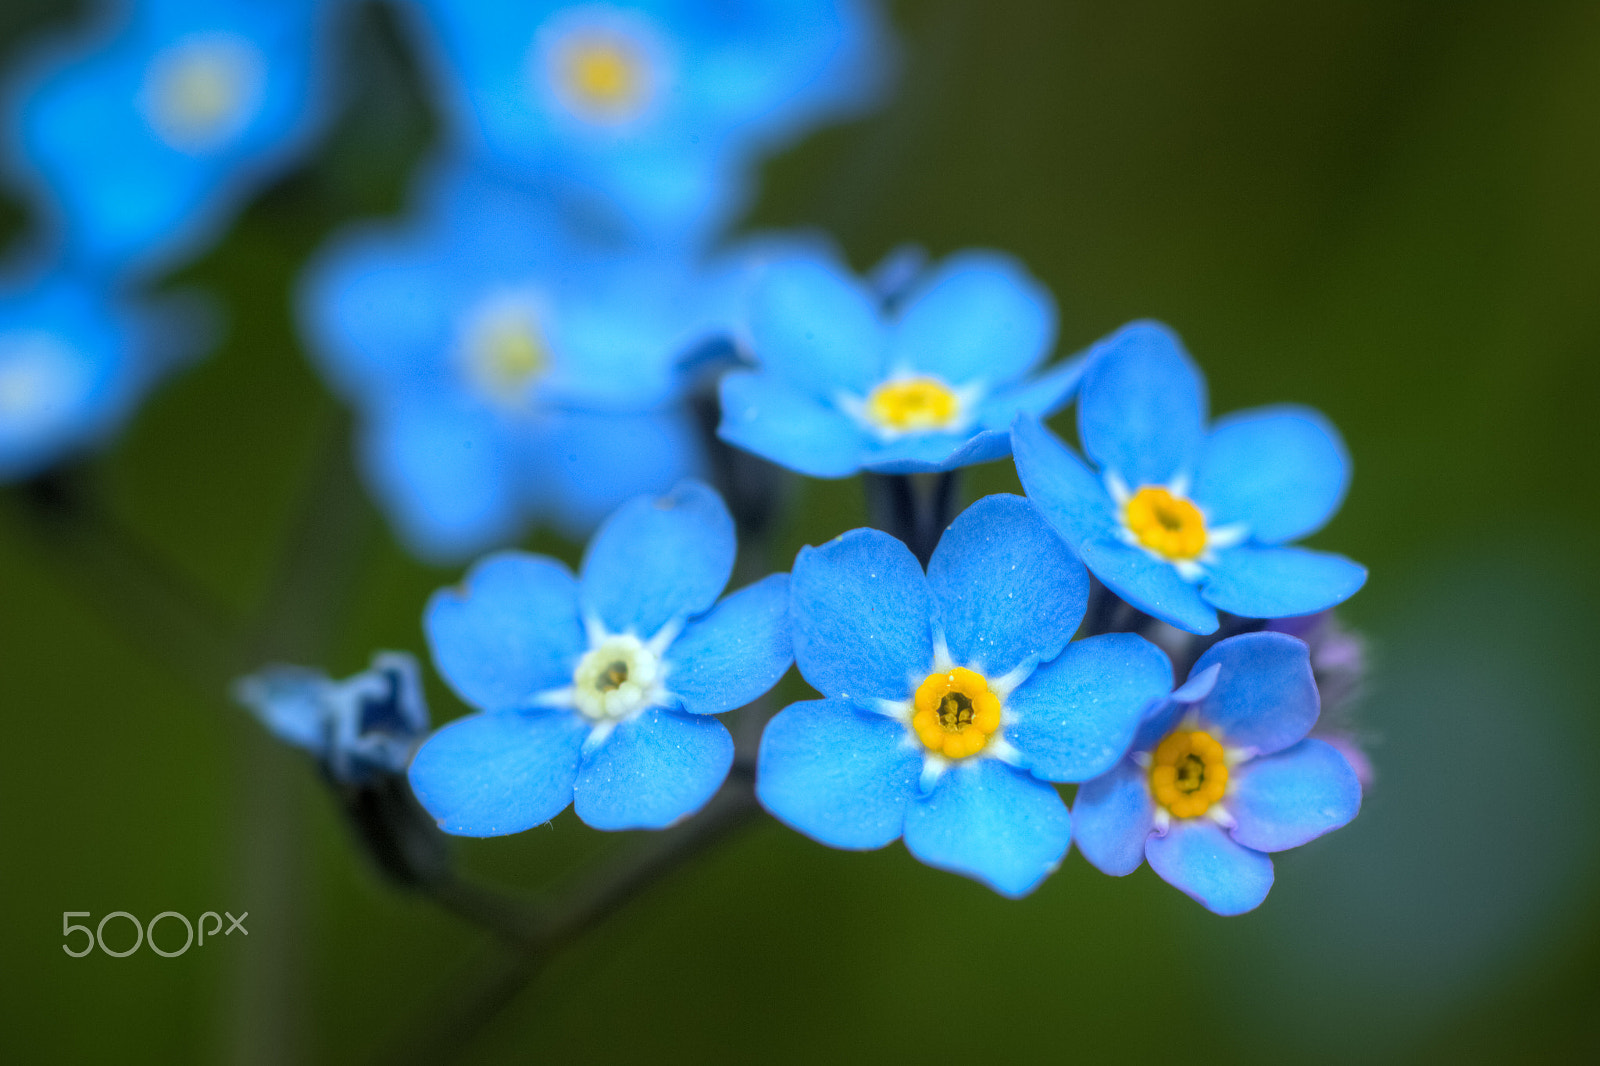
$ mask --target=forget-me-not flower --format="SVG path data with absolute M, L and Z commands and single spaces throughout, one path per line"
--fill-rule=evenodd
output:
M 731 219 L 748 198 L 748 171 L 759 152 L 787 142 L 819 120 L 851 114 L 874 100 L 889 65 L 886 36 L 874 4 L 864 0 L 742 0 L 712 4 L 690 0 L 415 0 L 419 43 L 429 58 L 453 134 L 468 150 L 511 173 L 557 183 L 562 191 L 639 234 L 693 240 Z
M 120 425 L 157 375 L 167 355 L 159 318 L 103 286 L 57 269 L 10 280 L 0 287 L 0 482 L 33 476 L 76 449 L 93 444 Z
M 457 693 L 480 712 L 455 721 L 429 739 L 414 759 L 409 773 L 415 794 L 446 832 L 484 837 L 517 832 L 552 819 L 571 803 L 580 819 L 598 829 L 665 828 L 699 809 L 716 793 L 731 767 L 734 742 L 716 715 L 753 701 L 776 683 L 792 660 L 788 615 L 788 575 L 775 574 L 719 600 L 736 556 L 733 523 L 720 497 L 700 482 L 685 481 L 664 498 L 640 497 L 625 504 L 595 532 L 576 579 L 556 560 L 522 553 L 491 555 L 474 567 L 462 588 L 437 592 L 426 609 L 425 624 L 436 667 Z
M 71 260 L 84 268 L 162 265 L 208 241 L 247 196 L 306 145 L 326 111 L 321 56 L 328 5 L 320 0 L 142 0 L 127 4 L 87 34 L 38 52 L 30 71 L 11 85 L 9 109 L 17 143 L 11 153 L 52 221 Z
M 1125 327 L 1090 351 L 1078 405 L 1078 425 L 1085 453 L 1100 467 L 1097 475 L 1031 417 L 1019 417 L 1013 432 L 1017 471 L 1028 494 L 1097 578 L 1128 603 L 1191 633 L 1211 633 L 1218 627 L 1217 609 L 1245 617 L 1270 618 L 1309 614 L 1342 602 L 1363 585 L 1367 571 L 1342 556 L 1285 545 L 1323 526 L 1338 508 L 1349 482 L 1349 462 L 1337 430 L 1313 409 L 1286 406 L 1237 412 L 1206 428 L 1205 384 L 1175 336 L 1159 324 L 1144 322 Z
M 721 385 L 723 440 L 808 476 L 838 478 L 864 470 L 885 473 L 941 471 L 1010 455 L 1010 425 L 1020 411 L 1045 416 L 1067 402 L 1078 381 L 1081 363 L 1068 361 L 1030 378 L 1054 345 L 1057 314 L 1052 296 L 1009 255 L 971 250 L 947 258 L 887 309 L 873 288 L 836 264 L 816 256 L 795 256 L 770 266 L 750 297 L 746 340 L 757 369 L 726 374 Z
M 1072 809 L 1079 849 L 1089 862 L 1107 874 L 1126 876 L 1147 860 L 1159 876 L 1218 914 L 1236 915 L 1259 907 L 1273 883 L 1273 864 L 1268 854 L 1299 846 L 1348 823 L 1359 811 L 1362 787 L 1349 763 L 1331 744 L 1307 736 L 1319 716 L 1319 700 L 1305 643 L 1281 633 L 1257 632 L 1222 640 L 1200 657 L 1186 683 L 1155 709 L 1141 726 L 1131 754 L 1109 772 L 1081 786 Z
M 826 698 L 790 705 L 769 723 L 761 740 L 757 770 L 757 797 L 774 816 L 826 845 L 873 850 L 902 837 L 912 855 L 932 866 L 966 874 L 1011 897 L 1026 895 L 1060 864 L 1071 837 L 1069 812 L 1051 783 L 1087 780 L 1114 766 L 1129 746 L 1146 707 L 1171 689 L 1171 663 L 1157 647 L 1135 634 L 1107 634 L 1068 644 L 1085 611 L 1088 582 L 1083 568 L 1025 498 L 998 494 L 981 499 L 956 518 L 931 556 L 926 575 L 905 545 L 877 529 L 857 529 L 820 547 L 802 549 L 793 570 L 791 607 L 796 661 L 803 677 Z
M 311 268 L 301 290 L 302 319 L 321 369 L 361 413 L 361 454 L 369 481 L 411 549 L 430 559 L 460 558 L 513 540 L 534 517 L 544 518 L 569 535 L 582 535 L 624 500 L 643 492 L 661 492 L 702 466 L 701 447 L 682 396 L 678 359 L 719 331 L 714 303 L 696 265 L 682 257 L 617 248 L 574 232 L 546 201 L 473 171 L 445 165 L 424 176 L 418 209 L 404 226 L 362 226 L 339 237 Z
M 321 672 L 294 666 L 272 666 L 238 681 L 233 693 L 278 739 L 313 754 L 331 779 L 344 784 L 361 784 L 378 775 L 403 772 L 430 725 L 416 659 L 402 652 L 379 652 L 367 670 L 342 681 L 333 681 Z

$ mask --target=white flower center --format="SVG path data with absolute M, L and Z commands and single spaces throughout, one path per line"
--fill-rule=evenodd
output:
M 48 333 L 20 332 L 0 337 L 0 434 L 9 435 L 40 429 L 64 416 L 78 397 L 89 387 L 82 365 L 58 338 Z
M 185 38 L 156 54 L 148 66 L 140 100 L 141 109 L 155 132 L 172 147 L 185 152 L 201 152 L 221 147 L 244 129 L 259 108 L 267 67 L 259 50 L 246 39 L 230 33 L 200 33 Z
M 632 634 L 612 634 L 604 637 L 581 658 L 574 674 L 573 699 L 579 711 L 589 718 L 598 721 L 624 719 L 662 700 L 664 692 L 662 663 L 657 653 Z

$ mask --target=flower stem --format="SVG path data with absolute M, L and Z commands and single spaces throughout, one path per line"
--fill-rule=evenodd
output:
M 869 517 L 874 525 L 903 541 L 925 567 L 942 534 L 953 518 L 958 470 L 932 474 L 863 474 L 863 485 L 867 495 Z

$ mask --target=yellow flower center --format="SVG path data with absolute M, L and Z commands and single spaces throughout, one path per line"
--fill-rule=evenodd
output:
M 982 750 L 1000 726 L 1001 711 L 999 698 L 989 688 L 985 678 L 974 671 L 957 667 L 947 671 L 930 674 L 915 692 L 912 727 L 929 751 L 954 759 L 965 758 Z
M 868 416 L 879 426 L 899 432 L 906 432 L 948 428 L 960 415 L 960 400 L 952 390 L 939 380 L 929 377 L 919 377 L 883 383 L 872 391 L 866 405 Z
M 555 76 L 558 90 L 571 109 L 585 119 L 600 122 L 620 122 L 634 117 L 644 106 L 648 89 L 646 58 L 635 44 L 619 34 L 592 32 L 573 35 L 557 53 Z
M 507 406 L 516 406 L 526 399 L 530 385 L 549 369 L 551 361 L 549 352 L 532 314 L 523 308 L 507 308 L 486 316 L 477 324 L 468 341 L 467 368 L 469 375 L 481 393 L 494 402 Z
M 1202 816 L 1225 795 L 1229 773 L 1223 746 L 1204 731 L 1177 731 L 1166 737 L 1153 752 L 1149 775 L 1150 790 L 1154 799 L 1177 818 L 1192 818 Z
M 1170 560 L 1194 560 L 1204 552 L 1207 542 L 1207 532 L 1204 519 L 1198 508 L 1189 500 L 1172 495 L 1166 488 L 1148 485 L 1139 489 L 1124 505 L 1124 525 L 1144 547 Z

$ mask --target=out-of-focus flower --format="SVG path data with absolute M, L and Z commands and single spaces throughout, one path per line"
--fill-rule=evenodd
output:
M 513 173 L 556 182 L 564 192 L 640 234 L 682 239 L 708 234 L 735 214 L 748 197 L 748 171 L 759 153 L 787 142 L 821 120 L 852 114 L 874 100 L 892 61 L 876 7 L 865 0 L 741 0 L 712 4 L 689 0 L 623 0 L 611 3 L 513 0 L 411 0 L 419 22 L 417 38 L 431 61 L 451 128 L 465 147 Z
M 517 832 L 550 820 L 572 803 L 579 818 L 599 830 L 662 829 L 699 809 L 716 793 L 731 767 L 734 742 L 715 715 L 745 705 L 775 685 L 792 660 L 788 618 L 788 576 L 778 573 L 718 600 L 732 570 L 736 548 L 732 521 L 718 494 L 699 482 L 685 481 L 663 498 L 640 497 L 625 504 L 595 532 L 576 580 L 557 560 L 521 553 L 494 554 L 475 565 L 463 587 L 435 593 L 424 622 L 437 669 L 462 698 L 480 711 L 445 726 L 423 745 L 409 771 L 415 794 L 447 833 L 486 837 Z
M 864 469 L 884 473 L 939 471 L 1005 457 L 1011 450 L 1009 427 L 1019 412 L 1045 416 L 1069 400 L 1080 375 L 1080 363 L 1070 361 L 1029 378 L 1054 344 L 1057 318 L 1053 298 L 1014 259 L 997 253 L 968 251 L 950 257 L 922 276 L 889 311 L 871 287 L 835 264 L 814 256 L 798 256 L 771 265 L 751 296 L 747 340 L 758 369 L 728 374 L 722 381 L 722 439 L 793 470 L 815 477 L 845 477 Z
M 1349 464 L 1339 433 L 1317 412 L 1303 407 L 1278 407 L 1236 412 L 1207 430 L 1204 382 L 1174 335 L 1156 323 L 1133 323 L 1092 349 L 1079 400 L 1078 423 L 1085 453 L 1101 467 L 1097 477 L 1033 417 L 1019 417 L 1013 433 L 1017 471 L 1029 495 L 1097 578 L 1131 605 L 1193 634 L 1216 631 L 1218 609 L 1249 618 L 1273 618 L 1314 613 L 1343 601 L 1363 586 L 1366 570 L 1341 556 L 1284 545 L 1322 527 L 1338 508 L 1348 486 Z
M 40 50 L 26 73 L 10 87 L 8 109 L 16 143 L 10 154 L 48 217 L 68 258 L 83 269 L 165 266 L 209 241 L 250 193 L 284 167 L 309 140 L 328 108 L 320 66 L 323 25 L 329 5 L 319 0 L 139 0 L 84 35 Z
M 78 448 L 95 443 L 122 423 L 167 358 L 157 317 L 95 284 L 56 270 L 0 286 L 0 482 L 32 476 Z
M 1368 656 L 1366 642 L 1360 634 L 1344 627 L 1332 610 L 1313 615 L 1272 620 L 1265 628 L 1297 637 L 1306 642 L 1321 704 L 1321 714 L 1312 735 L 1333 745 L 1350 763 L 1364 790 L 1370 789 L 1376 778 L 1375 769 L 1354 715 L 1365 686 Z
M 416 660 L 403 652 L 379 652 L 367 670 L 342 681 L 333 681 L 319 671 L 288 665 L 272 666 L 236 682 L 234 694 L 279 740 L 311 753 L 331 779 L 342 784 L 362 784 L 381 774 L 402 773 L 430 724 Z
M 362 414 L 362 455 L 369 480 L 409 545 L 424 557 L 448 560 L 508 542 L 534 517 L 546 517 L 567 534 L 583 535 L 623 500 L 643 492 L 661 492 L 703 464 L 695 427 L 681 403 L 680 358 L 721 331 L 716 323 L 722 301 L 689 259 L 620 248 L 579 236 L 543 201 L 477 173 L 444 167 L 424 179 L 418 211 L 404 227 L 365 226 L 338 238 L 311 268 L 301 293 L 304 326 L 323 372 Z
M 1085 611 L 1087 574 L 1026 499 L 1000 494 L 979 500 L 951 524 L 931 557 L 926 575 L 904 544 L 877 530 L 857 529 L 819 548 L 802 549 L 793 572 L 792 615 L 797 666 L 825 699 L 793 704 L 770 721 L 762 739 L 757 770 L 757 797 L 774 816 L 826 845 L 851 849 L 878 849 L 901 837 L 912 855 L 932 866 L 971 876 L 1007 896 L 1027 895 L 1058 866 L 1070 843 L 1070 814 L 1050 782 L 1084 781 L 1113 767 L 1130 745 L 1145 708 L 1171 688 L 1171 665 L 1165 654 L 1135 634 L 1107 634 L 1068 644 Z
M 1307 736 L 1318 717 L 1318 698 L 1305 643 L 1279 633 L 1251 633 L 1219 641 L 1198 660 L 1187 682 L 1142 723 L 1131 754 L 1109 772 L 1082 785 L 1073 806 L 1079 851 L 1100 871 L 1119 876 L 1133 872 L 1145 860 L 1164 879 L 1218 914 L 1237 915 L 1260 906 L 1274 881 L 1270 853 L 1297 847 L 1350 822 L 1359 810 L 1362 788 L 1351 766 L 1332 745 Z

